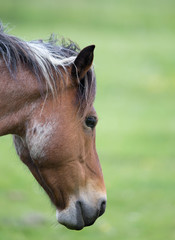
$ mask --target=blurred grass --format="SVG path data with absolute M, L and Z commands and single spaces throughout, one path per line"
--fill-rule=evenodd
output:
M 47 39 L 52 31 L 76 41 L 82 47 L 92 43 L 96 44 L 95 57 L 95 66 L 98 84 L 98 90 L 95 105 L 100 119 L 97 129 L 97 146 L 105 178 L 108 194 L 108 205 L 106 213 L 92 226 L 80 232 L 69 231 L 56 223 L 54 210 L 51 206 L 48 199 L 27 170 L 17 158 L 9 136 L 0 137 L 0 239 L 7 240 L 44 239 L 89 239 L 154 240 L 175 239 L 175 194 L 174 190 L 175 186 L 175 103 L 175 2 L 171 0 L 122 0 L 92 0 L 58 1 L 54 0 L 4 1 L 0 0 L 0 12 L 1 20 L 5 23 L 9 23 L 10 33 L 28 40 L 42 38 Z

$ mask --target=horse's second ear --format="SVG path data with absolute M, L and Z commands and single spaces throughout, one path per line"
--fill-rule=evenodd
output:
M 92 64 L 93 60 L 93 54 L 95 46 L 96 45 L 92 45 L 90 46 L 89 46 L 80 51 L 80 52 L 76 58 L 72 67 L 72 76 L 77 78 L 77 77 L 81 80 L 85 75 L 90 68 Z

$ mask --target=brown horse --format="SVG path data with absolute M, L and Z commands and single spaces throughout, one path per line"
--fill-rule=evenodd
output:
M 106 192 L 102 173 L 95 145 L 95 127 L 97 123 L 97 115 L 93 106 L 96 84 L 94 70 L 92 66 L 93 58 L 94 45 L 86 47 L 81 52 L 75 43 L 71 42 L 67 43 L 63 41 L 58 45 L 53 36 L 48 42 L 38 41 L 26 42 L 15 37 L 6 34 L 1 24 L 0 31 L 0 136 L 8 134 L 12 134 L 14 138 L 15 147 L 20 158 L 27 166 L 33 175 L 49 196 L 56 209 L 56 217 L 58 222 L 68 227 L 66 228 L 79 230 L 86 226 L 92 225 L 98 217 L 104 213 L 106 205 Z

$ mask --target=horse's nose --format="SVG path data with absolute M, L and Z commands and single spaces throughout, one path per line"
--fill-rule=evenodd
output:
M 85 226 L 89 226 L 93 224 L 97 218 L 101 216 L 105 211 L 106 207 L 106 199 L 103 198 L 99 200 L 97 205 L 96 207 L 92 207 L 90 206 L 86 203 L 82 201 L 78 201 L 76 202 L 77 214 L 78 218 L 82 218 Z
M 106 205 L 106 199 L 102 199 L 99 201 L 100 209 L 99 207 L 100 211 L 99 212 L 99 216 L 103 215 L 104 211 L 105 213 Z

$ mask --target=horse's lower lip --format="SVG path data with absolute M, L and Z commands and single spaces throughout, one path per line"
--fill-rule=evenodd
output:
M 76 231 L 81 230 L 85 227 L 84 223 L 80 222 L 77 222 L 76 225 L 70 225 L 66 223 L 67 224 L 63 224 L 65 227 L 71 230 L 78 230 Z
M 76 231 L 81 230 L 86 226 L 79 224 L 73 226 L 65 225 L 65 227 L 71 230 L 78 230 Z
M 58 222 L 63 225 L 67 228 L 73 230 L 80 230 L 84 228 L 85 226 L 84 220 L 82 215 L 81 213 L 81 209 L 79 207 L 75 206 L 77 204 L 75 204 L 73 210 L 70 209 L 70 212 L 69 210 L 64 212 L 64 210 L 63 209 L 63 213 L 57 210 L 56 214 Z

